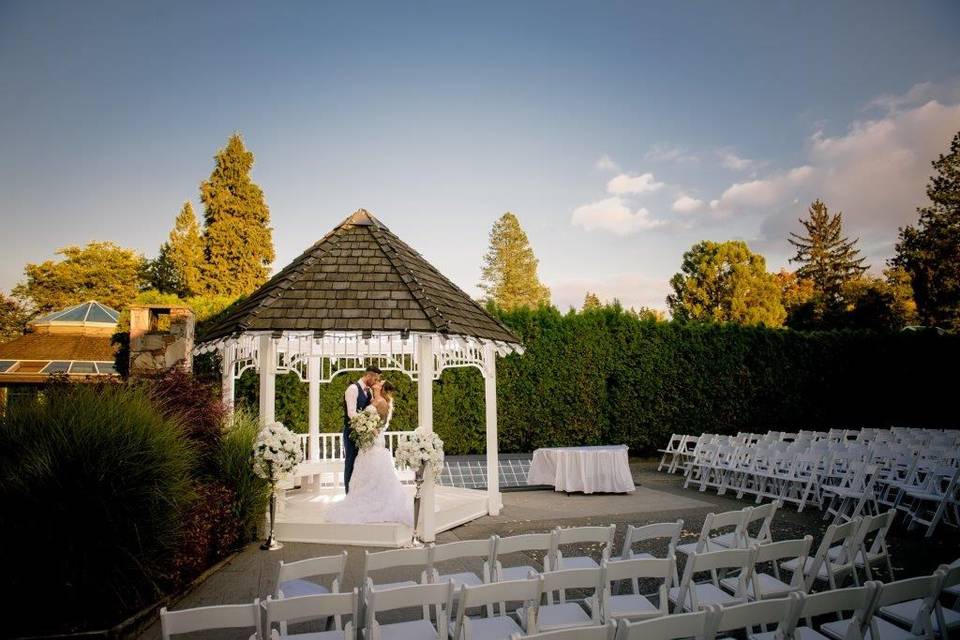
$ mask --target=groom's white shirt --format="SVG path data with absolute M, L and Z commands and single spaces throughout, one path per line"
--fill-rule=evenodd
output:
M 351 383 L 346 389 L 344 397 L 348 419 L 352 419 L 357 413 L 356 409 L 357 405 L 358 394 L 357 383 L 366 393 L 369 389 L 362 378 L 355 383 Z

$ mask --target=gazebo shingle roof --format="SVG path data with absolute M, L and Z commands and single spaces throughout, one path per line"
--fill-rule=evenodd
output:
M 360 208 L 246 299 L 231 313 L 208 331 L 204 341 L 211 341 L 250 331 L 405 331 L 459 335 L 519 344 L 516 336 L 367 211 Z

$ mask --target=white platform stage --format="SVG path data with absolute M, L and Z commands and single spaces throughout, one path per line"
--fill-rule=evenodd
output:
M 276 537 L 281 541 L 388 547 L 401 547 L 410 543 L 412 533 L 410 527 L 396 523 L 346 524 L 329 523 L 324 520 L 324 514 L 329 505 L 344 498 L 343 488 L 325 487 L 317 489 L 306 487 L 287 491 L 282 507 L 278 510 L 275 531 Z M 452 487 L 436 486 L 435 491 L 435 518 L 436 532 L 445 531 L 488 514 L 488 495 L 486 491 Z M 413 500 L 414 486 L 405 486 Z

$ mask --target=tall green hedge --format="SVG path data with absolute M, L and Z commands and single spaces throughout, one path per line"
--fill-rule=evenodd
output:
M 562 313 L 552 308 L 501 313 L 501 318 L 520 336 L 526 348 L 526 355 L 498 359 L 498 402 L 499 444 L 503 452 L 530 451 L 537 447 L 614 443 L 627 443 L 634 452 L 648 452 L 664 444 L 671 433 L 686 433 L 877 427 L 893 425 L 955 427 L 959 418 L 953 402 L 954 370 L 960 356 L 960 336 L 920 332 L 808 332 L 712 324 L 688 324 L 642 320 L 617 308 L 609 307 L 578 313 Z M 482 377 L 474 368 L 445 371 L 434 388 L 434 425 L 450 454 L 481 453 L 485 445 Z M 300 432 L 306 430 L 306 386 L 290 374 L 278 380 L 277 418 Z M 342 427 L 342 398 L 346 385 L 357 376 L 342 375 L 321 388 L 321 430 L 338 432 Z M 416 384 L 393 371 L 388 376 L 398 387 L 397 412 L 392 427 L 407 430 L 416 425 Z M 256 374 L 242 380 L 237 391 L 250 402 L 256 402 Z

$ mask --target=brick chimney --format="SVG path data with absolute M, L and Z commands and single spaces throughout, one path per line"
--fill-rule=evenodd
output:
M 194 346 L 195 318 L 193 313 L 188 307 L 180 305 L 132 305 L 130 309 L 130 336 L 129 369 L 130 375 L 151 375 L 176 367 L 189 371 L 192 367 L 192 351 Z

